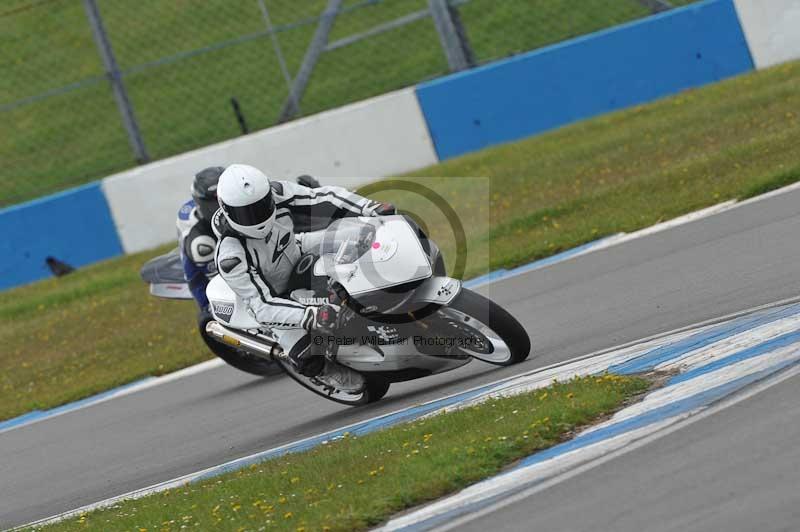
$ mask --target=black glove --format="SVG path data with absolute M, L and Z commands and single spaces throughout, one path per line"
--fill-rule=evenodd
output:
M 319 181 L 315 178 L 309 175 L 301 175 L 296 178 L 297 183 L 304 186 L 311 188 L 316 188 L 320 187 Z
M 335 330 L 337 321 L 338 312 L 335 306 L 325 304 L 320 306 L 312 306 L 306 307 L 304 315 L 301 324 L 303 328 L 310 332 L 318 332 L 324 334 L 331 334 Z
M 364 209 L 364 214 L 367 216 L 379 216 L 392 215 L 396 214 L 396 210 L 395 206 L 391 203 L 385 202 L 374 202 Z

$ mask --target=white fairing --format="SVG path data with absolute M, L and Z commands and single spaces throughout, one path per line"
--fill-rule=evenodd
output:
M 258 329 L 260 326 L 256 320 L 247 311 L 247 306 L 233 291 L 220 275 L 213 277 L 206 289 L 206 294 L 209 300 L 214 318 L 222 324 L 233 328 L 245 330 Z
M 376 228 L 375 237 L 368 251 L 362 254 L 353 262 L 342 261 L 342 252 L 324 254 L 314 265 L 316 275 L 327 275 L 338 280 L 351 295 L 365 293 L 413 281 L 424 280 L 413 292 L 409 292 L 409 300 L 448 305 L 461 291 L 461 281 L 448 277 L 432 275 L 432 267 L 414 230 L 402 216 L 377 218 L 359 218 Z M 378 349 L 357 343 L 341 345 L 338 350 L 337 362 L 360 372 L 392 371 L 414 369 L 437 373 L 450 370 L 468 363 L 471 357 L 444 357 L 423 355 L 412 343 L 392 344 L 391 340 L 396 331 L 392 326 L 377 323 L 370 326 L 368 333 L 388 341 Z M 248 312 L 244 303 L 228 286 L 220 276 L 215 276 L 206 289 L 215 319 L 223 326 L 244 330 L 263 329 Z M 309 333 L 302 329 L 276 329 L 271 332 L 287 353 Z M 334 248 L 340 251 L 348 244 L 347 236 L 328 234 L 335 244 Z
M 154 296 L 169 299 L 192 300 L 193 296 L 187 283 L 150 283 L 150 294 Z
M 401 284 L 431 277 L 432 267 L 419 239 L 412 228 L 402 216 L 389 216 L 378 218 L 359 218 L 359 220 L 373 223 L 377 230 L 372 248 L 353 263 L 339 264 L 335 254 L 324 255 L 315 263 L 314 272 L 318 275 L 327 275 L 337 281 L 353 296 Z
M 382 345 L 379 351 L 366 345 L 352 344 L 339 347 L 336 359 L 338 363 L 360 372 L 389 371 L 397 371 L 412 368 L 426 370 L 433 374 L 451 370 L 466 364 L 472 359 L 465 357 L 461 358 L 447 357 L 434 357 L 422 355 L 411 342 L 395 345 Z M 282 347 L 287 351 L 309 333 L 301 329 L 283 329 L 273 331 L 276 338 Z M 378 324 L 371 329 L 369 334 L 378 336 L 391 335 L 392 327 Z
M 461 290 L 463 284 L 460 280 L 444 276 L 436 276 L 429 279 L 419 286 L 414 292 L 413 296 L 415 301 L 421 301 L 429 303 L 435 303 L 443 305 L 449 304 L 458 294 Z

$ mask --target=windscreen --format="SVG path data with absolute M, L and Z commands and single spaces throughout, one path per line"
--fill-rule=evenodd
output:
M 353 218 L 346 218 L 335 221 L 327 228 L 318 250 L 319 256 L 324 256 L 328 259 L 333 259 L 336 264 L 346 264 L 354 262 L 370 249 L 375 239 L 376 229 L 374 220 L 363 221 Z

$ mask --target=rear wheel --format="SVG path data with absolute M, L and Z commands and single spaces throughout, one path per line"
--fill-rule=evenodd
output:
M 458 330 L 458 338 L 466 340 L 459 347 L 461 351 L 473 357 L 495 365 L 506 366 L 522 362 L 528 357 L 530 350 L 530 338 L 520 323 L 507 311 L 489 299 L 463 287 L 458 296 L 446 307 L 440 310 L 441 316 L 448 322 L 449 326 Z
M 201 330 L 201 336 L 208 347 L 214 354 L 223 360 L 229 365 L 239 370 L 253 375 L 265 377 L 282 374 L 284 370 L 280 365 L 271 360 L 244 352 L 222 343 L 209 336 L 202 327 Z

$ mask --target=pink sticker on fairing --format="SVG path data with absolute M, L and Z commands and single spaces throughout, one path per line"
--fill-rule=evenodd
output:
M 373 249 L 377 249 L 381 247 L 381 244 L 378 242 L 373 242 L 372 247 Z

